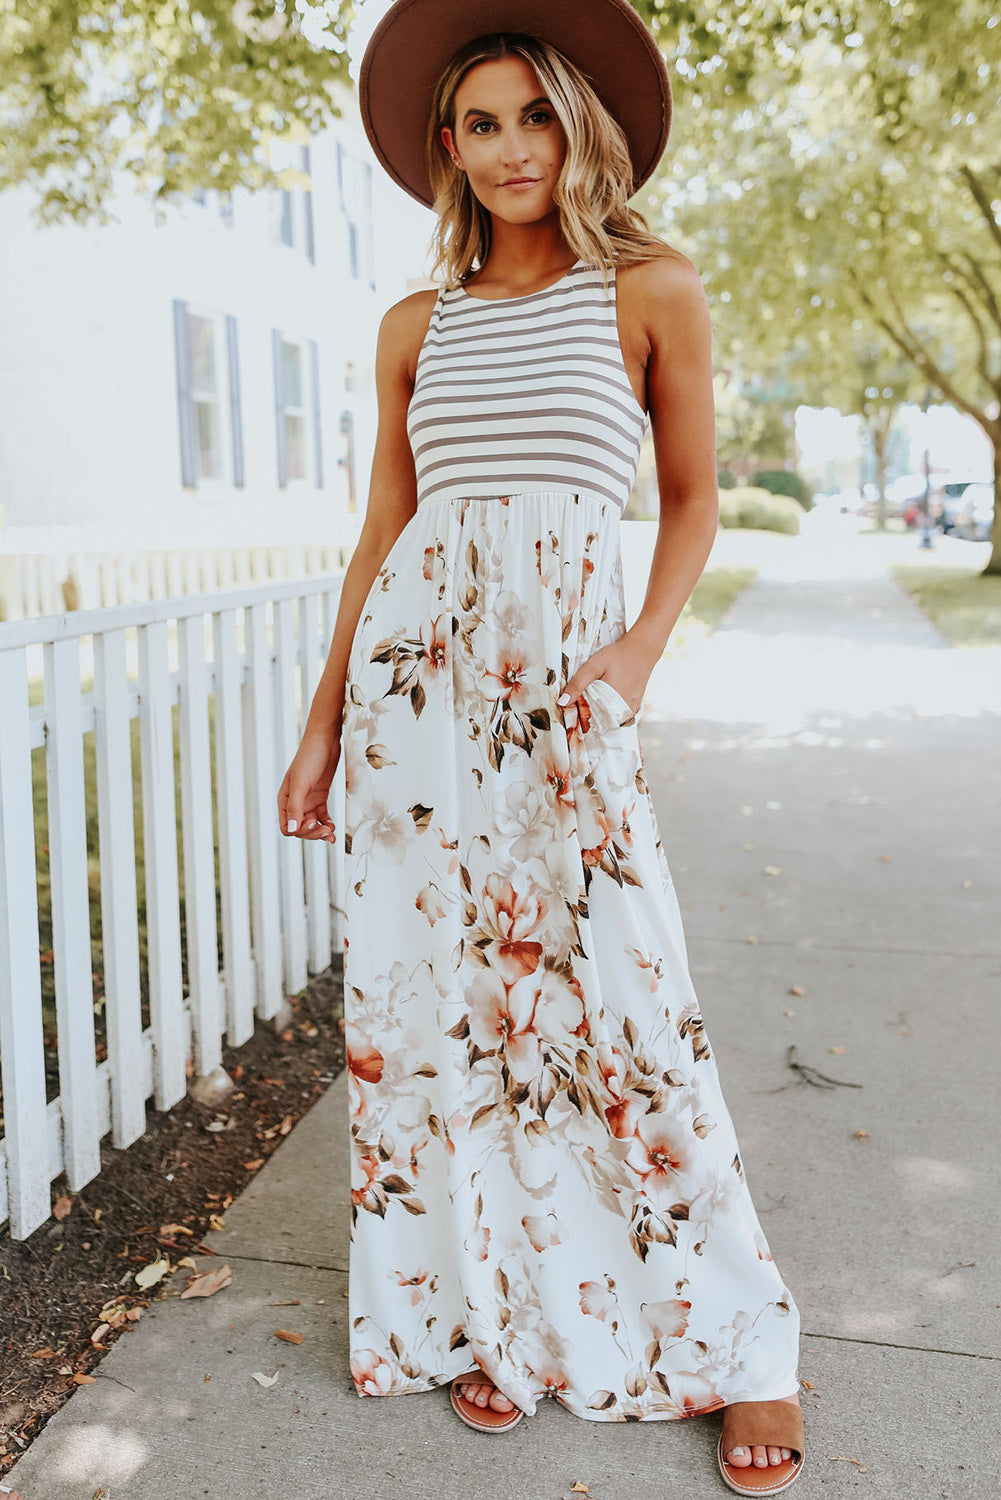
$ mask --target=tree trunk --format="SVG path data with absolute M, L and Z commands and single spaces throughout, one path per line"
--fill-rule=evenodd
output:
M 887 520 L 887 508 L 885 488 L 886 482 L 886 456 L 888 436 L 888 427 L 884 428 L 877 418 L 872 430 L 875 461 L 875 479 L 877 491 L 877 529 L 881 531 L 886 530 Z
M 991 555 L 984 569 L 984 574 L 1001 575 L 1001 447 L 995 445 L 993 456 L 994 478 L 994 512 L 992 530 L 992 548 Z

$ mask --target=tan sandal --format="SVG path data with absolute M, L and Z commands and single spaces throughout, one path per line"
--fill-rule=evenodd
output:
M 805 1450 L 804 1426 L 802 1408 L 797 1404 L 780 1400 L 765 1401 L 739 1401 L 727 1404 L 723 1410 L 723 1426 L 718 1438 L 717 1457 L 720 1473 L 728 1487 L 736 1493 L 747 1496 L 773 1495 L 790 1488 L 802 1470 Z M 769 1462 L 764 1468 L 753 1464 L 739 1467 L 726 1462 L 724 1455 L 737 1446 L 749 1448 L 759 1445 L 790 1448 L 792 1457 L 776 1465 Z
M 486 1385 L 496 1389 L 493 1381 L 478 1367 L 463 1376 L 457 1377 L 450 1383 L 450 1397 L 453 1408 L 465 1423 L 479 1431 L 493 1433 L 510 1430 L 526 1415 L 521 1409 L 515 1407 L 509 1412 L 500 1411 L 488 1405 L 482 1407 L 460 1394 L 457 1389 L 458 1384 Z

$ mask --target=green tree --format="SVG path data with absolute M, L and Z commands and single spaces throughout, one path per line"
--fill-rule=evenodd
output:
M 0 188 L 27 183 L 37 188 L 37 221 L 109 222 L 111 193 L 125 180 L 153 201 L 200 187 L 223 191 L 287 183 L 286 177 L 272 171 L 261 148 L 268 136 L 284 137 L 296 126 L 319 131 L 336 115 L 335 85 L 349 83 L 345 43 L 353 5 L 280 7 L 263 0 L 0 0 Z
M 1001 498 L 1001 167 L 996 146 L 1001 72 L 1001 18 L 989 0 L 961 0 L 945 9 L 929 0 L 858 0 L 843 17 L 826 19 L 814 9 L 794 58 L 774 43 L 762 46 L 735 102 L 727 104 L 726 85 L 695 72 L 686 125 L 659 179 L 663 223 L 675 226 L 708 280 L 728 353 L 749 369 L 794 371 L 827 358 L 825 401 L 859 413 L 871 426 L 874 409 L 930 388 L 978 422 L 993 447 L 995 494 Z M 997 504 L 989 572 L 1001 573 L 1001 507 Z M 770 31 L 759 6 L 746 13 Z M 889 415 L 885 411 L 875 424 L 877 442 Z M 904 390 L 899 367 L 911 371 Z

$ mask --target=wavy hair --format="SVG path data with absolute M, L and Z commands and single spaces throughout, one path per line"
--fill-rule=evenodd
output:
M 615 263 L 624 265 L 671 253 L 669 246 L 652 232 L 645 217 L 627 203 L 633 185 L 633 167 L 625 134 L 580 70 L 553 45 L 527 32 L 496 32 L 475 37 L 458 49 L 443 69 L 432 98 L 425 146 L 427 167 L 438 221 L 430 244 L 435 256 L 431 276 L 442 270 L 448 290 L 458 286 L 485 263 L 491 247 L 491 215 L 475 196 L 466 173 L 455 167 L 439 135 L 443 125 L 455 132 L 457 88 L 470 69 L 480 62 L 517 54 L 533 66 L 564 130 L 568 146 L 553 196 L 564 238 L 577 257 L 600 266 L 607 287 L 609 267 Z

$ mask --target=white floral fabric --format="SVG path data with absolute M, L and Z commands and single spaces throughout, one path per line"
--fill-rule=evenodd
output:
M 349 659 L 342 736 L 346 793 L 345 1021 L 349 1075 L 352 1212 L 349 1281 L 350 1370 L 361 1397 L 428 1391 L 478 1366 L 528 1415 L 547 1394 L 577 1416 L 596 1421 L 680 1419 L 738 1400 L 774 1398 L 797 1391 L 799 1314 L 757 1219 L 688 965 L 680 912 L 647 784 L 637 718 L 609 681 L 592 682 L 581 713 L 556 701 L 577 666 L 625 631 L 618 506 L 585 491 L 538 491 L 422 502 L 390 550 L 363 606 Z

